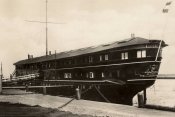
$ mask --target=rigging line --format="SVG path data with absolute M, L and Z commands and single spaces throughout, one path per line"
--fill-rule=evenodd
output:
M 166 16 L 165 19 L 165 21 L 162 31 L 161 39 L 162 38 L 160 42 L 159 46 L 156 57 L 155 61 L 157 61 L 158 55 L 160 51 L 163 39 L 165 38 L 165 31 L 167 27 L 169 19 L 169 15 L 170 16 L 168 13 L 170 8 L 171 8 L 171 5 L 168 5 L 168 8 L 167 7 L 167 5 L 162 9 L 164 9 L 167 8 L 168 9 L 168 11 L 167 13 L 165 12 L 166 13 L 162 12 L 164 13 L 162 14 L 168 14 Z
M 76 99 L 76 95 L 71 96 L 72 99 L 71 99 L 67 102 L 59 107 L 57 108 L 60 109 L 66 106 L 72 102 L 72 101 Z M 89 88 L 87 89 L 82 92 L 79 93 L 82 95 L 90 90 L 92 88 Z
M 57 108 L 60 109 L 66 106 L 72 102 L 74 99 L 75 101 L 75 97 L 73 98 L 61 106 Z
M 168 9 L 168 12 L 167 13 L 163 13 L 164 16 L 165 14 L 165 19 L 163 27 L 162 32 L 161 38 L 164 39 L 165 37 L 165 32 L 168 25 L 169 18 L 170 14 L 169 16 L 169 10 L 171 9 L 172 3 L 173 2 L 175 1 L 171 1 L 171 4 L 167 6 L 166 4 L 165 7 L 162 9 L 166 9 L 164 8 Z
M 153 23 L 150 21 L 154 21 L 154 17 L 151 16 L 155 16 L 160 13 L 160 8 L 156 8 L 158 9 L 154 9 L 156 10 L 150 14 L 150 17 L 148 17 L 148 24 L 151 24 Z M 150 25 L 149 28 L 149 30 L 151 30 L 151 33 L 150 31 L 148 37 L 149 36 L 148 38 L 150 39 L 152 35 L 150 34 L 155 32 L 152 31 L 154 27 L 153 27 Z M 165 8 L 165 6 L 161 6 L 161 8 Z
M 169 17 L 168 18 L 169 15 L 167 13 L 165 20 L 164 26 L 163 26 L 161 38 L 164 39 L 165 37 L 165 31 L 168 25 Z
M 110 103 L 110 102 L 101 92 L 96 86 L 97 85 L 94 86 L 97 91 L 100 95 L 106 102 Z
M 29 20 L 25 20 L 23 21 L 31 22 L 42 23 L 46 23 L 46 22 L 42 21 L 35 21 Z M 52 22 L 48 22 L 48 20 L 47 23 L 53 24 L 65 24 L 67 23 L 62 23 Z

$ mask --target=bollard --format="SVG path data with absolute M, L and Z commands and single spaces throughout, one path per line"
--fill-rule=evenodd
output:
M 76 99 L 79 100 L 81 99 L 80 89 L 78 88 L 76 88 Z
M 147 98 L 146 93 L 146 89 L 143 90 L 144 98 L 144 106 L 146 104 Z
M 28 92 L 28 84 L 25 85 L 26 92 Z
M 143 108 L 144 106 L 144 97 L 142 93 L 139 93 L 137 94 L 138 98 L 138 106 L 139 108 Z
M 47 90 L 46 87 L 43 87 L 43 94 L 46 95 L 47 94 Z
M 143 92 L 144 94 L 144 106 L 146 104 L 147 100 L 146 90 L 145 88 Z

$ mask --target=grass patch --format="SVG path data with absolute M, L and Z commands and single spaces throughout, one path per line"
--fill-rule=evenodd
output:
M 38 106 L 39 105 L 34 106 L 24 105 L 26 104 L 14 103 L 14 104 L 7 102 L 0 102 L 0 116 L 7 117 L 93 117 L 89 115 L 81 115 L 73 114 L 70 112 L 58 111 L 60 110 L 50 108 L 46 108 Z

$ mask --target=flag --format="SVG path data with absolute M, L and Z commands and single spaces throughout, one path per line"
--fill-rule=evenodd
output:
M 170 9 L 163 9 L 162 12 L 164 13 L 168 13 L 168 10 Z
M 166 6 L 171 5 L 172 1 L 168 2 L 167 1 Z

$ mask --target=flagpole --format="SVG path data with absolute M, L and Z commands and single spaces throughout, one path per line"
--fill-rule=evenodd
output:
M 157 61 L 158 55 L 160 51 L 162 43 L 163 40 L 161 40 L 159 44 L 159 47 L 157 52 L 155 61 Z
M 162 42 L 165 37 L 164 37 L 166 26 L 167 28 L 168 20 L 168 14 L 165 20 L 165 23 L 163 27 L 162 35 L 161 39 L 162 38 L 159 44 L 158 50 L 156 56 L 155 60 L 156 62 L 161 48 Z M 165 4 L 165 6 L 162 11 L 164 13 L 168 13 L 169 9 L 170 8 L 166 8 L 169 7 L 172 3 L 172 1 L 168 2 Z
M 3 75 L 2 70 L 2 61 L 1 64 L 1 69 L 0 82 L 0 94 L 2 94 L 2 79 Z

